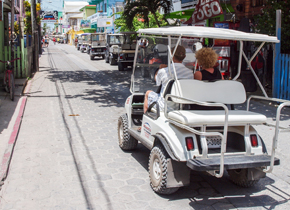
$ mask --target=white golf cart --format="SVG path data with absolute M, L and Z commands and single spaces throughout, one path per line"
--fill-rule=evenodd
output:
M 285 106 L 290 106 L 290 101 L 282 100 L 268 97 L 250 63 L 266 42 L 275 43 L 279 42 L 278 38 L 265 35 L 241 32 L 236 30 L 194 26 L 190 27 L 180 27 L 139 29 L 139 40 L 136 47 L 134 66 L 131 82 L 131 94 L 127 99 L 125 103 L 126 114 L 119 117 L 118 124 L 118 131 L 119 145 L 122 150 L 131 150 L 137 147 L 138 141 L 151 150 L 149 161 L 149 167 L 150 185 L 155 192 L 161 194 L 170 194 L 176 192 L 178 188 L 189 184 L 190 178 L 190 170 L 207 172 L 218 178 L 222 177 L 226 169 L 231 179 L 235 184 L 245 187 L 250 187 L 272 170 L 274 165 L 279 165 L 279 159 L 274 157 L 277 146 L 280 111 Z M 192 46 L 196 43 L 192 40 L 201 40 L 205 38 L 233 40 L 239 41 L 239 63 L 238 74 L 231 80 L 221 80 L 213 82 L 208 82 L 189 79 L 177 80 L 176 73 L 172 58 L 171 48 L 179 45 Z M 264 100 L 268 100 L 282 102 L 277 110 L 276 127 L 270 156 L 267 152 L 264 142 L 252 125 L 260 125 L 266 122 L 266 116 L 249 110 L 250 101 L 252 98 Z M 150 89 L 156 91 L 157 88 L 152 79 L 144 76 L 144 68 L 156 68 L 166 61 L 169 69 L 172 74 L 172 80 L 167 85 L 162 95 L 166 104 L 162 111 L 156 103 L 149 106 L 148 111 L 143 115 L 143 104 L 145 92 Z M 246 100 L 246 94 L 243 84 L 237 81 L 241 71 L 242 56 L 246 61 L 266 97 L 252 96 L 247 100 L 247 110 L 236 110 L 232 107 L 237 104 L 243 104 Z M 167 59 L 162 58 L 156 63 L 152 62 L 136 61 L 141 48 L 154 49 L 154 43 L 158 43 L 158 39 L 163 39 L 162 43 L 167 45 Z M 249 60 L 243 51 L 243 41 L 252 41 L 261 43 L 254 55 Z M 154 40 L 151 44 L 148 40 Z

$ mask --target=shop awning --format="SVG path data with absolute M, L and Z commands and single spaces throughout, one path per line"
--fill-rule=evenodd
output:
M 74 34 L 79 34 L 77 35 L 82 34 L 85 32 L 81 30 L 79 31 L 78 31 Z
M 186 19 L 184 18 L 188 19 L 190 18 L 195 9 L 188 9 L 188 10 L 173 12 L 166 16 L 166 18 L 175 19 Z

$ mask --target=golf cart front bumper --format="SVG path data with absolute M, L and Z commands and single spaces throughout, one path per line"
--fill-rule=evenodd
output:
M 244 155 L 224 156 L 224 167 L 226 170 L 231 169 L 252 168 L 262 167 L 266 166 L 270 166 L 271 161 L 271 157 L 272 156 L 263 154 L 261 155 Z M 188 160 L 187 162 L 187 166 L 191 169 L 197 171 L 208 171 L 219 170 L 220 168 L 220 157 L 218 156 L 212 156 L 214 157 L 203 158 L 197 157 L 193 159 Z M 277 158 L 275 158 L 274 163 L 274 165 L 280 165 L 280 160 Z
M 105 52 L 91 52 L 91 56 L 92 55 L 98 56 L 99 54 L 99 56 L 104 55 L 105 55 Z

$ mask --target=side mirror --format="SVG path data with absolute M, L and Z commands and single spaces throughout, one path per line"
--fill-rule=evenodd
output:
M 199 42 L 195 42 L 197 43 L 193 43 L 195 44 L 191 47 L 193 47 L 193 52 L 195 52 L 201 49 L 202 49 L 202 44 Z
M 145 38 L 141 38 L 138 43 L 140 47 L 145 48 L 147 48 L 149 44 L 149 41 Z

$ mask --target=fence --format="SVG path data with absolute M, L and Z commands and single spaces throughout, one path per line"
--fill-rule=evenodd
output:
M 276 98 L 290 100 L 290 55 L 288 54 L 281 54 L 281 42 L 276 44 L 275 49 L 276 53 L 275 54 L 275 58 L 274 77 L 273 96 Z M 281 10 L 277 10 L 276 13 L 276 25 L 277 37 L 280 41 L 281 39 Z
M 274 97 L 282 99 L 285 99 L 290 100 L 290 55 L 288 54 L 283 54 L 279 53 L 276 57 L 275 70 L 274 87 L 273 94 L 274 92 Z

